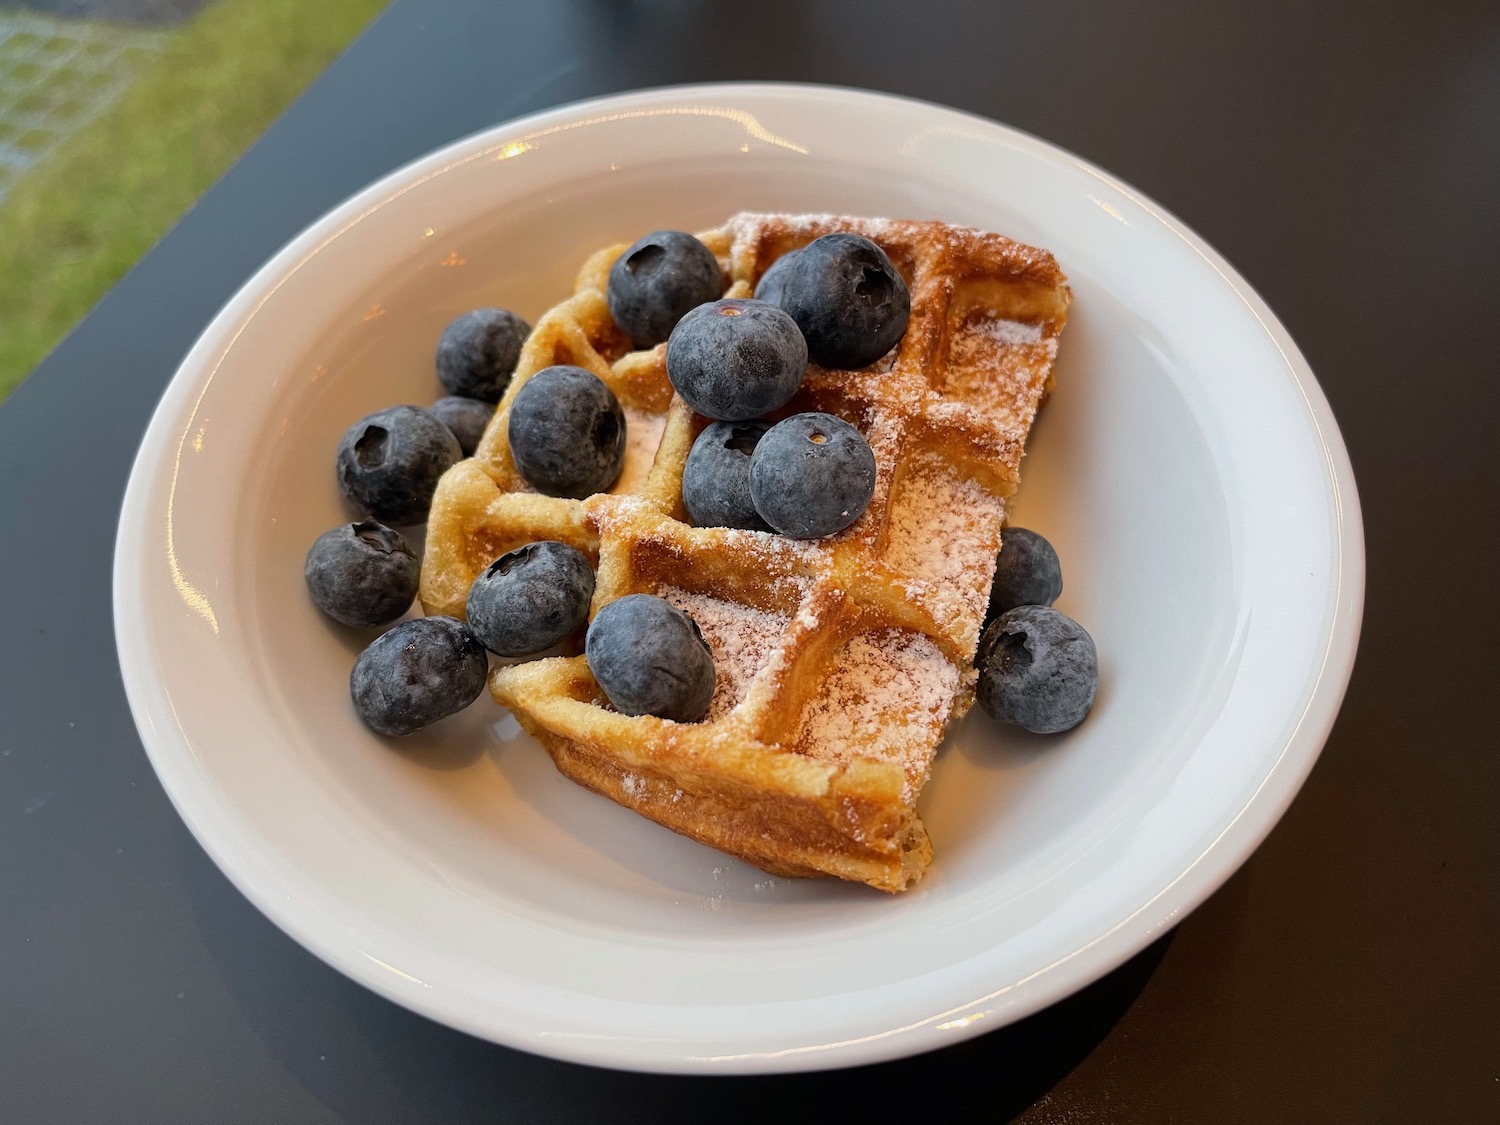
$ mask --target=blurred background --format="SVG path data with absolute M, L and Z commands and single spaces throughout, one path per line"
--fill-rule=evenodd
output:
M 387 3 L 380 0 L 0 0 L 0 399 L 23 378 Z

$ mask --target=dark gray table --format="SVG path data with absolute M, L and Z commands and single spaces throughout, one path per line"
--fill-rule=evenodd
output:
M 1500 6 L 1479 3 L 1152 3 L 711 3 L 692 0 L 398 0 L 0 409 L 0 588 L 7 603 L 0 669 L 0 1120 L 8 1122 L 175 1122 L 762 1121 L 808 1114 L 945 1120 L 956 1113 L 1039 1122 L 1493 1122 L 1500 1118 L 1500 950 L 1496 684 L 1500 355 Z M 587 95 L 668 82 L 744 78 L 819 80 L 919 95 L 1007 121 L 1083 154 L 1156 196 L 1229 256 L 1268 299 L 1303 346 L 1341 421 L 1362 492 L 1369 552 L 1368 600 L 1360 658 L 1339 724 L 1307 786 L 1280 826 L 1237 876 L 1166 939 L 1097 985 L 1022 1024 L 926 1057 L 862 1070 L 787 1078 L 690 1080 L 620 1074 L 547 1061 L 475 1041 L 400 1010 L 327 969 L 268 923 L 218 874 L 174 815 L 148 767 L 124 702 L 111 641 L 109 579 L 115 518 L 131 457 L 159 392 L 194 337 L 234 288 L 299 227 L 374 177 L 438 144 L 510 116 Z

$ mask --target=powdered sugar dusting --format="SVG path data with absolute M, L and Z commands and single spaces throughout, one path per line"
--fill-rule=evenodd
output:
M 799 627 L 808 630 L 816 629 L 819 625 L 820 617 L 811 603 L 805 601 L 799 608 L 794 618 Z
M 794 562 L 810 568 L 816 568 L 828 551 L 816 541 L 797 540 L 767 532 L 738 529 L 725 529 L 721 532 L 726 549 L 733 551 L 745 551 L 776 556 L 787 562 Z
M 909 595 L 937 600 L 933 608 L 945 619 L 969 617 L 977 619 L 982 616 L 1000 545 L 1000 530 L 1005 503 L 978 483 L 932 457 L 913 463 L 898 486 L 891 509 L 884 562 L 906 580 Z
M 1000 318 L 984 318 L 971 321 L 965 326 L 969 331 L 1006 345 L 1039 343 L 1042 339 L 1043 330 L 1041 325 Z
M 949 342 L 943 394 L 978 405 L 991 424 L 1028 427 L 1038 405 L 1056 350 L 1056 338 L 1044 338 L 1041 326 L 990 317 L 970 318 L 955 328 Z
M 725 715 L 743 699 L 754 677 L 773 655 L 789 622 L 789 616 L 673 587 L 659 590 L 660 596 L 694 619 L 708 644 L 714 660 L 717 684 L 706 720 L 712 721 Z
M 843 763 L 861 755 L 901 766 L 906 778 L 906 796 L 909 800 L 923 784 L 959 686 L 959 671 L 927 636 L 905 630 L 889 629 L 853 637 L 835 656 L 830 677 L 805 712 L 796 744 L 797 751 L 818 760 Z
M 769 567 L 765 579 L 781 594 L 792 600 L 803 597 L 811 584 L 811 575 L 824 572 L 830 564 L 831 554 L 826 541 L 797 540 L 771 533 L 738 529 L 720 530 L 724 550 L 732 555 L 741 554 L 749 558 L 770 558 L 777 564 L 774 570 Z
M 624 466 L 619 477 L 610 491 L 617 494 L 639 492 L 644 486 L 662 436 L 666 420 L 666 414 L 625 408 L 627 446 Z
M 900 225 L 886 218 L 853 218 L 826 213 L 780 214 L 773 215 L 741 212 L 732 217 L 726 227 L 739 240 L 754 236 L 768 225 L 795 237 L 806 236 L 834 229 L 855 231 L 877 240 Z

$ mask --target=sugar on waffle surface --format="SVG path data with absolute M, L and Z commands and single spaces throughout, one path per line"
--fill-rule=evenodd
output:
M 880 244 L 909 283 L 913 307 L 906 335 L 887 356 L 859 372 L 810 367 L 798 396 L 776 417 L 814 408 L 857 424 L 876 454 L 877 476 L 873 502 L 855 525 L 825 541 L 798 541 L 766 533 L 690 526 L 679 498 L 683 465 L 696 435 L 708 424 L 674 395 L 665 373 L 664 346 L 637 352 L 611 321 L 605 296 L 608 270 L 625 245 L 602 249 L 584 264 L 571 296 L 539 319 L 508 390 L 475 453 L 444 476 L 431 508 L 420 595 L 426 612 L 461 616 L 472 579 L 500 554 L 536 539 L 561 539 L 598 561 L 594 609 L 628 593 L 657 593 L 695 618 L 714 656 L 718 684 L 707 719 L 695 725 L 621 714 L 610 708 L 581 655 L 535 659 L 493 668 L 490 690 L 547 749 L 563 774 L 654 820 L 779 875 L 833 875 L 898 892 L 922 875 L 932 846 L 914 807 L 946 725 L 972 704 L 975 651 L 1005 514 L 1033 416 L 1047 393 L 1070 294 L 1052 255 L 993 234 L 931 222 L 743 214 L 700 237 L 722 262 L 728 296 L 747 296 L 774 259 L 826 233 L 854 230 Z M 628 448 L 624 472 L 610 492 L 578 501 L 541 496 L 518 475 L 507 444 L 508 405 L 527 377 L 558 362 L 585 366 L 614 390 L 626 412 Z

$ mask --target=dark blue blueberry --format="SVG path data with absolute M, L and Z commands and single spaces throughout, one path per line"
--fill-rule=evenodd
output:
M 586 555 L 574 548 L 558 541 L 542 541 L 525 545 L 500 557 L 474 580 L 468 596 L 466 610 L 469 628 L 487 649 L 505 657 L 531 656 L 556 644 L 586 624 L 595 583 L 595 574 Z
M 775 260 L 763 275 L 755 287 L 754 296 L 757 300 L 763 300 L 780 306 L 785 282 L 791 267 L 796 260 L 799 252 L 794 250 L 784 254 Z
M 438 378 L 450 394 L 497 403 L 506 389 L 515 371 L 522 347 L 531 330 L 526 322 L 510 311 L 497 308 L 479 308 L 459 316 L 447 326 L 439 341 L 435 361 Z
M 463 623 L 446 615 L 404 621 L 379 637 L 360 654 L 350 675 L 351 696 L 358 715 L 372 730 L 385 735 L 406 735 L 467 707 L 484 691 L 488 661 L 484 648 Z
M 723 292 L 723 274 L 711 251 L 692 235 L 678 231 L 659 231 L 646 235 L 626 249 L 611 268 L 606 295 L 612 318 L 638 348 L 649 348 L 667 339 L 680 319 L 698 305 L 717 299 Z
M 652 715 L 681 722 L 697 722 L 706 714 L 715 689 L 715 672 L 711 654 L 694 620 L 662 599 L 651 595 L 633 594 L 607 604 L 595 616 L 586 635 L 586 657 L 596 681 L 617 710 L 628 715 Z
M 454 395 L 439 398 L 429 411 L 451 430 L 458 441 L 464 457 L 473 455 L 495 410 L 495 403 Z
M 559 365 L 542 369 L 525 382 L 511 403 L 507 432 L 516 466 L 530 484 L 546 495 L 580 498 L 608 490 L 623 469 L 626 446 L 626 418 L 614 393 L 596 376 L 581 367 Z
M 993 618 L 1020 605 L 1051 606 L 1060 595 L 1063 586 L 1059 559 L 1051 544 L 1042 536 L 1025 528 L 1007 527 L 1002 532 L 1002 544 L 989 600 L 987 618 Z
M 683 501 L 692 522 L 699 527 L 726 527 L 765 531 L 771 528 L 756 512 L 751 498 L 749 478 L 751 455 L 759 441 L 771 427 L 764 420 L 743 422 L 716 422 L 705 429 L 696 440 L 685 463 L 682 484 Z
M 350 427 L 341 440 L 336 459 L 337 480 L 344 495 L 359 511 L 391 524 L 410 525 L 424 522 L 440 476 L 462 457 L 462 450 L 451 431 L 427 411 L 404 404 L 371 414 Z
M 726 299 L 698 306 L 683 317 L 671 334 L 666 351 L 666 373 L 674 388 L 688 405 L 706 417 L 728 421 L 749 420 L 784 405 L 796 393 L 807 367 L 808 348 L 795 322 L 784 311 L 766 302 L 742 299 Z
M 386 625 L 404 614 L 419 590 L 420 562 L 404 535 L 373 520 L 341 524 L 318 538 L 307 553 L 304 565 L 304 579 L 316 605 L 335 620 L 358 628 Z
M 864 367 L 884 356 L 902 337 L 910 316 L 910 296 L 906 283 L 882 249 L 868 239 L 855 234 L 839 233 L 820 237 L 799 251 L 780 283 L 780 306 L 793 317 L 804 335 L 812 361 L 829 368 L 852 369 Z
M 872 448 L 856 427 L 830 414 L 813 412 L 794 415 L 774 425 L 758 443 L 750 460 L 750 490 L 756 512 L 780 533 L 797 538 L 824 538 L 851 526 L 865 510 L 873 494 L 876 469 Z
M 1098 690 L 1098 668 L 1096 648 L 1090 635 L 1076 622 L 1053 608 L 1036 605 L 1021 605 L 1006 612 L 989 625 L 981 639 L 975 661 L 979 674 L 977 698 L 984 710 L 994 718 L 1020 726 L 1035 733 L 1057 733 L 1073 728 L 1087 716 Z

